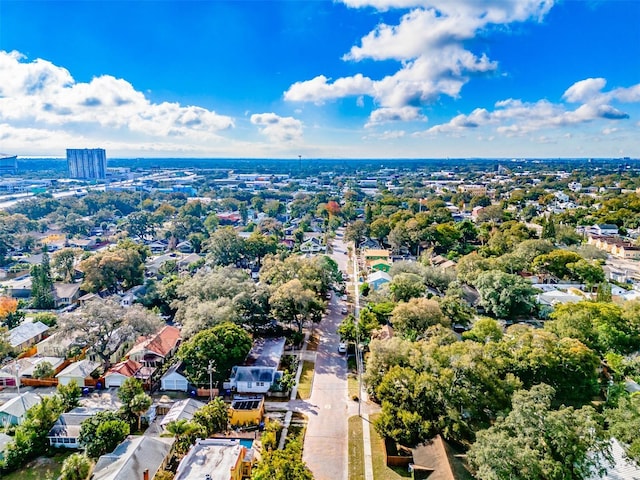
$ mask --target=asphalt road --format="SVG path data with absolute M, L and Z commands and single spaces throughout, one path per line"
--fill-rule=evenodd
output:
M 315 329 L 320 332 L 320 342 L 317 353 L 311 398 L 307 402 L 309 406 L 307 431 L 305 437 L 303 458 L 313 473 L 316 480 L 347 480 L 348 470 L 348 417 L 353 414 L 353 405 L 349 405 L 347 390 L 347 374 L 346 355 L 338 353 L 339 338 L 335 331 L 344 316 L 340 314 L 341 303 L 338 295 L 333 295 L 327 315 Z M 344 244 L 338 239 L 334 243 L 334 252 L 332 256 L 344 272 L 346 266 L 347 257 Z

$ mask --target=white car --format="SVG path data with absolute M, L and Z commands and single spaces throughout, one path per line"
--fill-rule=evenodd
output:
M 346 315 L 348 312 L 348 308 L 345 306 L 344 305 L 341 309 L 341 314 Z
M 338 352 L 342 354 L 347 352 L 347 344 L 344 342 L 340 342 L 338 348 Z

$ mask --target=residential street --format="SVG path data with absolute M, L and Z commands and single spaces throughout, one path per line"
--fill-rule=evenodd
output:
M 346 355 L 338 353 L 339 338 L 335 331 L 344 316 L 340 314 L 340 301 L 338 295 L 333 295 L 327 315 L 316 328 L 320 333 L 320 342 L 317 353 L 311 398 L 306 402 L 310 408 L 305 413 L 308 417 L 308 423 L 304 445 L 304 460 L 312 471 L 316 480 L 346 480 L 348 473 L 348 429 L 347 418 L 357 412 L 357 404 L 349 401 L 347 395 L 347 370 Z M 334 252 L 332 256 L 344 272 L 348 256 L 344 255 L 345 247 L 341 240 L 337 239 L 334 243 Z

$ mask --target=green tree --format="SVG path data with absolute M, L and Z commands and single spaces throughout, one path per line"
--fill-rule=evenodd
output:
M 183 360 L 188 378 L 196 385 L 209 385 L 209 375 L 207 369 L 211 360 L 216 368 L 213 376 L 214 381 L 222 381 L 228 378 L 232 367 L 241 363 L 245 358 L 251 348 L 252 342 L 251 337 L 239 326 L 229 323 L 223 323 L 212 328 L 199 332 L 180 346 L 178 357 Z
M 46 250 L 43 253 L 42 262 L 38 265 L 34 265 L 31 269 L 32 287 L 31 291 L 32 301 L 32 307 L 36 309 L 50 309 L 54 307 L 53 288 L 53 282 L 50 269 L 49 256 Z
M 115 248 L 97 253 L 80 262 L 79 269 L 85 273 L 81 289 L 91 292 L 97 292 L 104 289 L 114 292 L 121 288 L 125 290 L 137 285 L 141 285 L 144 281 L 144 256 L 138 248 L 133 248 L 125 244 Z
M 59 383 L 57 387 L 56 394 L 60 397 L 64 411 L 68 411 L 79 406 L 79 400 L 82 394 L 82 390 L 75 380 L 72 380 L 66 385 Z
M 183 418 L 178 420 L 169 422 L 166 427 L 166 431 L 176 439 L 175 446 L 176 452 L 179 454 L 185 454 L 195 442 L 196 438 L 204 438 L 206 435 L 206 430 L 204 426 L 199 423 L 187 420 Z
M 499 323 L 495 320 L 490 318 L 481 318 L 474 323 L 471 329 L 462 334 L 463 338 L 468 340 L 472 340 L 480 343 L 497 342 L 501 340 L 503 336 L 503 330 Z
M 590 479 L 601 466 L 602 457 L 593 454 L 597 452 L 606 452 L 608 444 L 597 419 L 595 411 L 588 406 L 578 410 L 568 407 L 552 410 L 551 403 L 555 392 L 552 387 L 542 384 L 533 387 L 528 391 L 519 391 L 514 394 L 512 411 L 505 417 L 498 419 L 494 426 L 477 434 L 477 440 L 467 453 L 471 464 L 476 470 L 476 477 L 480 480 L 493 480 L 506 478 L 540 480 Z
M 217 433 L 226 432 L 229 418 L 228 412 L 228 408 L 224 401 L 221 397 L 216 397 L 215 399 L 195 412 L 193 416 L 193 421 L 198 423 L 205 428 L 208 437 Z
M 212 233 L 209 239 L 206 243 L 204 249 L 208 254 L 207 258 L 208 262 L 215 266 L 222 266 L 237 265 L 244 255 L 245 242 L 232 227 L 224 227 L 218 229 Z
M 574 264 L 583 258 L 580 255 L 572 251 L 566 250 L 555 250 L 545 254 L 541 255 L 535 258 L 532 265 L 535 271 L 551 274 L 560 279 L 566 279 L 571 278 L 571 272 L 568 266 L 570 264 Z
M 102 411 L 82 422 L 79 437 L 79 444 L 84 448 L 87 455 L 91 458 L 97 458 L 106 453 L 113 451 L 117 445 L 121 443 L 130 432 L 129 424 L 126 421 L 122 420 L 117 412 L 109 411 Z
M 556 233 L 555 225 L 554 220 L 550 218 L 544 221 L 541 236 L 542 239 L 548 239 L 552 240 L 555 239 Z
M 353 242 L 357 247 L 364 239 L 368 231 L 368 228 L 364 221 L 360 220 L 356 220 L 345 227 L 344 240 L 348 242 Z
M 139 432 L 141 429 L 141 418 L 144 413 L 148 411 L 152 403 L 151 397 L 145 393 L 140 393 L 135 395 L 127 405 L 128 410 L 130 410 L 137 418 L 137 426 Z
M 297 279 L 293 279 L 276 288 L 271 295 L 269 302 L 274 316 L 281 321 L 295 324 L 301 334 L 304 325 L 309 321 L 319 322 L 325 309 L 325 305 L 312 290 L 304 287 L 301 281 Z
M 74 453 L 64 460 L 62 467 L 60 480 L 86 480 L 92 467 L 92 462 L 87 456 L 81 453 Z
M 43 361 L 38 363 L 34 369 L 33 373 L 33 377 L 37 379 L 45 379 L 53 377 L 54 373 L 55 373 L 53 367 L 51 363 L 47 361 Z
M 126 309 L 113 299 L 95 299 L 85 304 L 81 307 L 60 317 L 60 327 L 63 332 L 73 333 L 79 341 L 90 347 L 92 351 L 101 359 L 105 370 L 109 367 L 111 357 L 122 345 L 135 339 L 142 335 L 148 335 L 156 332 L 162 327 L 162 322 L 157 316 L 137 305 Z
M 534 299 L 534 296 L 537 291 L 528 281 L 518 276 L 494 270 L 490 270 L 479 274 L 475 281 L 475 286 L 480 295 L 480 303 L 485 309 L 489 313 L 499 318 L 513 318 L 519 315 L 529 314 L 534 311 L 536 307 Z
M 640 437 L 637 435 L 640 430 L 640 395 L 636 394 L 622 396 L 615 408 L 605 410 L 605 417 L 609 426 L 609 433 L 623 444 L 627 455 L 637 463 L 640 463 Z
M 391 322 L 394 329 L 397 333 L 408 338 L 414 339 L 423 334 L 431 326 L 438 324 L 448 327 L 450 326 L 450 321 L 443 314 L 439 304 L 436 300 L 423 298 L 412 298 L 405 302 L 399 303 L 394 309 L 391 316 Z
M 55 252 L 52 256 L 52 266 L 58 277 L 63 281 L 68 283 L 73 282 L 75 274 L 75 263 L 79 256 L 80 252 L 78 249 L 67 248 Z
M 412 273 L 401 273 L 394 276 L 389 286 L 391 292 L 395 301 L 402 301 L 406 302 L 413 298 L 422 297 L 426 291 L 426 285 L 421 277 Z
M 251 475 L 252 480 L 313 480 L 313 475 L 302 459 L 302 446 L 300 440 L 294 439 L 289 441 L 283 450 L 275 450 L 264 452 L 261 460 L 253 470 Z
M 545 323 L 545 329 L 553 332 L 561 338 L 568 337 L 574 338 L 579 340 L 602 355 L 610 351 L 620 353 L 630 353 L 640 348 L 640 316 L 634 313 L 634 305 L 638 302 L 631 302 L 623 309 L 616 304 L 587 301 L 583 301 L 573 304 L 566 304 L 557 306 L 550 316 L 552 320 Z

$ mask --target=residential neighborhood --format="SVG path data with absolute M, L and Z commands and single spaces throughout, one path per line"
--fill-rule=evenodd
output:
M 54 179 L 45 181 L 54 197 L 36 195 L 11 204 L 0 217 L 5 248 L 1 267 L 0 464 L 3 474 L 16 475 L 42 461 L 57 475 L 77 464 L 91 479 L 261 479 L 270 474 L 277 454 L 303 479 L 477 478 L 508 440 L 530 449 L 535 425 L 513 431 L 510 422 L 525 422 L 532 407 L 561 434 L 580 438 L 579 468 L 601 468 L 589 478 L 636 478 L 636 436 L 626 426 L 640 424 L 634 387 L 640 382 L 640 256 L 640 182 L 634 169 L 620 170 L 603 163 L 588 175 L 583 164 L 484 161 L 459 170 L 428 164 L 416 169 L 390 166 L 353 171 L 266 173 L 202 170 L 114 171 L 109 187 L 78 183 L 78 194 L 55 198 Z M 538 451 L 541 458 L 555 458 L 565 450 L 558 446 Z

